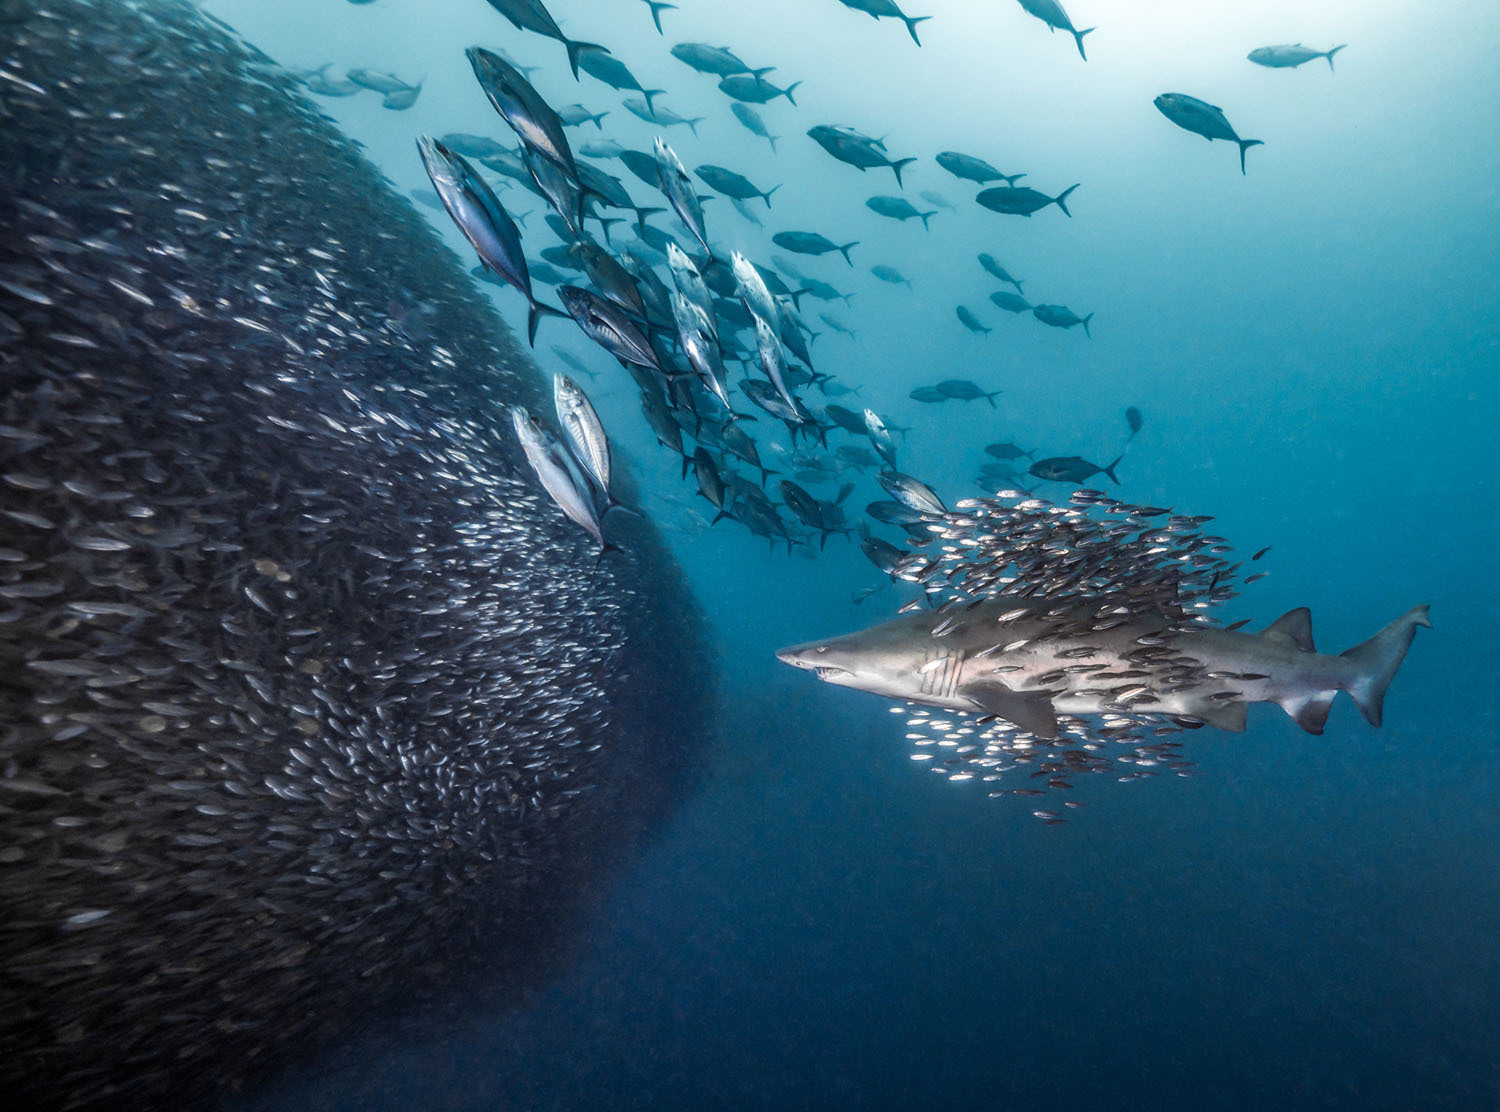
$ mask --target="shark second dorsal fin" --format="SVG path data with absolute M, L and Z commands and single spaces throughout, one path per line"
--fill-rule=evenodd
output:
M 1313 641 L 1310 610 L 1306 607 L 1300 607 L 1289 611 L 1280 617 L 1263 632 L 1263 636 L 1282 636 L 1290 639 L 1303 651 L 1311 653 L 1316 652 Z
M 1057 736 L 1056 715 L 1050 692 L 1019 693 L 998 682 L 990 681 L 966 686 L 964 693 L 979 710 L 1002 718 L 1039 737 L 1049 739 Z

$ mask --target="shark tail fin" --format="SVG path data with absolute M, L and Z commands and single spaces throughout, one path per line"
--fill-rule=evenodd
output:
M 1245 154 L 1248 148 L 1259 145 L 1264 145 L 1263 141 L 1251 139 L 1246 139 L 1242 140 L 1236 140 L 1239 146 L 1242 175 L 1246 174 L 1245 165 Z
M 1413 608 L 1365 642 L 1340 655 L 1356 667 L 1358 675 L 1347 684 L 1347 689 L 1368 721 L 1375 726 L 1381 725 L 1383 701 L 1388 686 L 1403 661 L 1418 626 L 1429 627 L 1428 606 L 1420 605 Z
M 907 166 L 919 160 L 915 157 L 896 160 L 888 164 L 895 174 L 898 183 L 898 187 L 904 187 L 902 180 L 902 169 Z
M 1327 51 L 1325 55 L 1332 73 L 1334 69 L 1333 59 L 1335 54 L 1345 48 L 1347 44 L 1341 44 Z
M 921 44 L 917 35 L 916 24 L 930 19 L 932 17 L 907 17 L 902 17 L 911 38 L 920 48 Z
M 563 39 L 569 63 L 575 81 L 579 80 L 579 56 L 583 50 L 596 50 L 608 54 L 608 49 L 600 44 Z
M 1075 39 L 1076 44 L 1082 59 L 1087 61 L 1083 40 L 1084 36 L 1092 32 L 1096 28 L 1091 27 L 1081 30 L 1073 30 L 1072 33 Z
M 1067 216 L 1071 217 L 1071 213 L 1067 207 L 1066 200 L 1071 193 L 1078 188 L 1080 183 L 1075 183 L 1056 197 L 1054 201 L 1063 212 Z

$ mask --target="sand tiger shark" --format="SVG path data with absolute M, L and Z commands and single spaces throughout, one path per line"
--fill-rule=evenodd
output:
M 1429 626 L 1427 605 L 1416 606 L 1363 643 L 1339 655 L 1318 654 L 1313 643 L 1310 614 L 1307 608 L 1292 609 L 1259 634 L 1206 627 L 1181 630 L 1166 619 L 1132 616 L 1127 608 L 1097 599 L 1051 603 L 997 596 L 958 610 L 916 612 L 861 631 L 780 649 L 776 656 L 785 663 L 810 671 L 826 682 L 912 702 L 1002 718 L 1041 738 L 1057 736 L 1057 715 L 1165 714 L 1188 726 L 1209 725 L 1237 732 L 1244 730 L 1248 703 L 1276 702 L 1308 733 L 1321 734 L 1336 692 L 1347 691 L 1372 725 L 1381 725 L 1384 693 L 1402 662 L 1418 626 Z

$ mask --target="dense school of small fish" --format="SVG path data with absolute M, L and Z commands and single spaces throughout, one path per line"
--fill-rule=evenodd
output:
M 198 1108 L 368 1016 L 382 1002 L 417 999 L 452 979 L 472 944 L 486 946 L 487 980 L 500 985 L 545 965 L 568 899 L 672 794 L 712 713 L 697 614 L 655 533 L 635 518 L 627 549 L 601 564 L 531 483 L 505 408 L 549 404 L 529 360 L 432 230 L 278 68 L 179 0 L 28 0 L 0 5 L 0 181 L 0 939 L 0 1089 L 9 1108 Z M 559 381 L 557 412 L 591 479 L 608 491 L 610 464 L 577 392 Z

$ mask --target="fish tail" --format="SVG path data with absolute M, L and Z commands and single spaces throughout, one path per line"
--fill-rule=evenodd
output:
M 726 518 L 734 519 L 734 515 L 727 509 L 720 509 L 710 523 L 711 526 Z
M 583 50 L 596 50 L 608 54 L 608 49 L 600 44 L 571 40 L 563 38 L 571 71 L 575 81 L 579 80 L 579 56 Z
M 999 395 L 1003 391 L 997 391 L 993 392 L 990 392 L 983 395 L 994 410 L 998 408 L 993 398 Z
M 789 102 L 795 107 L 796 102 L 792 94 L 794 89 L 802 83 L 800 80 L 793 82 L 782 91 L 782 95 L 785 95 Z
M 761 195 L 769 210 L 771 206 L 771 195 L 778 190 L 782 186 L 778 185 L 761 194 Z
M 1072 33 L 1075 39 L 1076 44 L 1082 59 L 1087 61 L 1083 40 L 1084 36 L 1092 32 L 1096 28 L 1091 27 L 1081 30 L 1073 30 Z
M 706 117 L 694 117 L 685 120 L 694 136 L 697 137 L 696 124 L 704 121 Z
M 1264 145 L 1263 141 L 1251 139 L 1244 139 L 1240 140 L 1236 140 L 1239 146 L 1242 175 L 1246 174 L 1245 165 L 1245 153 L 1249 147 L 1260 145 Z
M 937 210 L 918 214 L 923 223 L 924 229 L 930 231 L 930 226 L 929 221 L 931 216 L 937 214 Z
M 904 167 L 918 161 L 916 157 L 894 160 L 888 164 L 895 174 L 898 185 L 904 188 L 901 173 Z
M 1110 463 L 1101 469 L 1117 486 L 1120 482 L 1116 473 L 1115 469 L 1123 459 L 1124 454 L 1123 452 Z
M 540 319 L 545 316 L 564 317 L 570 316 L 566 312 L 536 301 L 531 301 L 529 307 L 527 325 L 528 338 L 531 345 L 534 349 L 537 329 Z
M 1087 337 L 1091 338 L 1091 332 L 1089 327 L 1089 323 L 1095 313 L 1091 312 L 1081 319 L 1080 323 L 1083 325 Z
M 762 79 L 767 74 L 776 70 L 776 66 L 768 66 L 757 69 L 753 69 L 749 71 L 752 77 L 758 80 Z
M 778 137 L 772 136 L 768 134 L 767 136 L 774 154 L 776 150 L 776 143 Z
M 1012 284 L 1016 287 L 1018 294 L 1024 294 L 1023 283 L 1021 280 L 1012 279 Z
M 663 94 L 667 91 L 663 89 L 642 89 L 642 94 L 647 104 L 648 110 L 654 115 L 655 112 L 653 99 L 655 95 Z
M 605 110 L 590 117 L 589 120 L 594 123 L 597 129 L 602 131 L 602 119 L 609 114 L 609 110 Z
M 1075 183 L 1056 197 L 1054 201 L 1065 214 L 1071 218 L 1071 213 L 1067 207 L 1066 200 L 1071 193 L 1078 188 L 1080 183 Z
M 859 241 L 852 241 L 848 243 L 837 247 L 837 249 L 843 256 L 848 264 L 852 267 L 852 260 L 849 254 L 851 249 L 859 244 Z
M 1332 73 L 1334 69 L 1333 59 L 1335 54 L 1345 48 L 1347 44 L 1341 44 L 1327 51 L 1325 55 L 1331 70 Z
M 1419 605 L 1389 624 L 1372 638 L 1340 655 L 1354 666 L 1358 674 L 1346 687 L 1368 721 L 1375 726 L 1381 725 L 1383 700 L 1387 687 L 1402 663 L 1418 626 L 1430 627 L 1427 605 Z
M 636 219 L 638 231 L 643 231 L 645 226 L 645 221 L 648 217 L 657 213 L 666 212 L 665 208 L 660 207 L 640 206 L 636 208 Z
M 661 20 L 661 11 L 666 10 L 676 10 L 677 5 L 659 0 L 647 0 L 655 26 L 659 34 L 664 35 Z
M 919 48 L 921 45 L 916 29 L 916 24 L 930 19 L 932 17 L 909 17 L 901 16 L 910 36 Z

